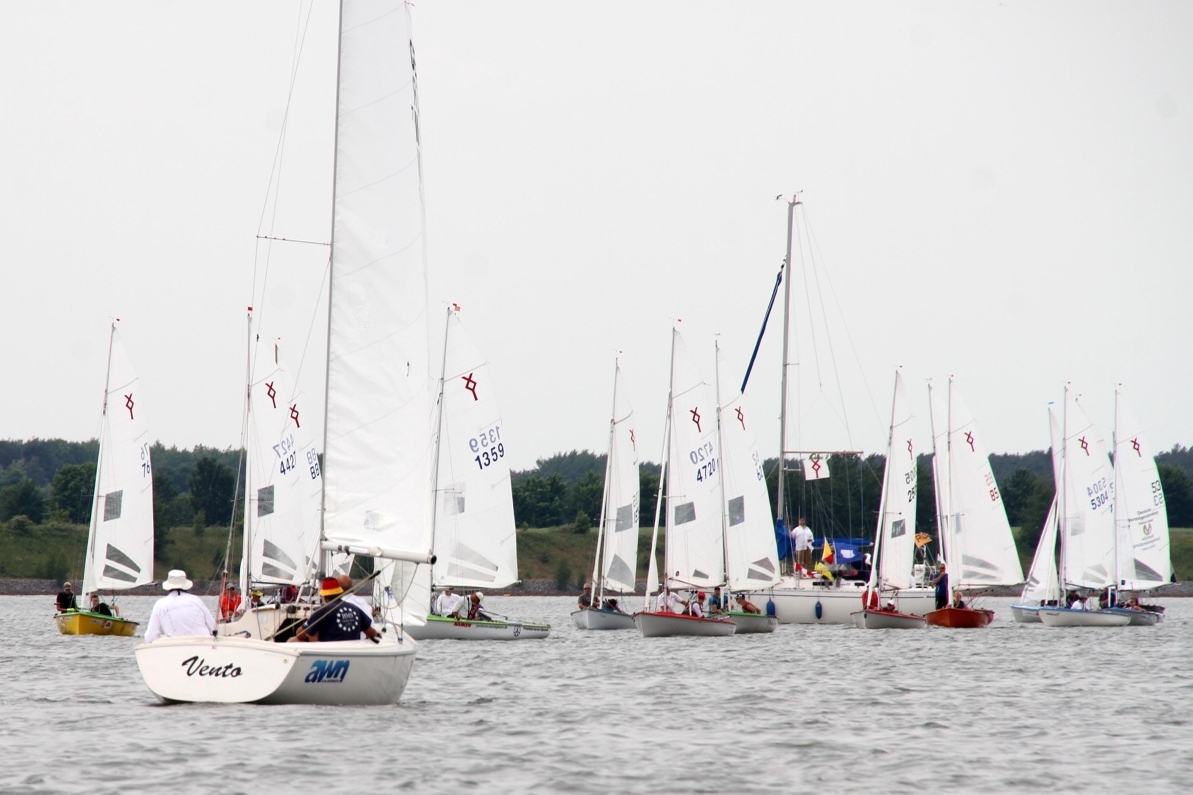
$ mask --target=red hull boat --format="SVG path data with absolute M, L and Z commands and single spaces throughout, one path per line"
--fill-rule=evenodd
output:
M 959 608 L 950 606 L 929 612 L 926 616 L 928 625 L 952 628 L 979 628 L 987 626 L 993 619 L 995 613 L 991 610 L 968 608 L 970 607 Z

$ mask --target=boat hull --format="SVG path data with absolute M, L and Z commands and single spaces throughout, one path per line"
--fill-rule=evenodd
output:
M 578 630 L 607 630 L 632 629 L 636 627 L 632 615 L 620 612 L 591 608 L 584 608 L 572 612 L 571 616 Z
M 787 579 L 779 586 L 770 590 L 750 593 L 750 599 L 761 606 L 769 601 L 773 602 L 779 623 L 792 624 L 854 624 L 853 613 L 859 611 L 865 589 L 865 583 L 858 581 L 848 581 L 837 587 L 824 587 L 812 584 L 814 580 L 805 579 L 797 580 Z M 900 591 L 894 599 L 899 612 L 920 615 L 925 615 L 935 607 L 935 590 L 926 588 L 912 588 Z
M 1012 605 L 1011 609 L 1014 620 L 1018 623 L 1041 623 L 1039 615 L 1040 606 L 1022 605 Z
M 899 612 L 873 609 L 866 608 L 853 614 L 855 626 L 865 629 L 920 629 L 926 627 L 928 621 L 924 616 Z
M 736 625 L 735 634 L 749 634 L 772 633 L 776 631 L 779 622 L 777 617 L 764 614 L 739 612 L 728 612 L 723 616 Z
M 66 635 L 111 635 L 128 637 L 133 635 L 139 623 L 115 617 L 84 611 L 72 611 L 56 614 L 55 621 L 60 633 Z
M 396 704 L 406 685 L 418 647 L 411 638 L 395 638 L 386 634 L 378 644 L 365 640 L 313 643 L 278 643 L 240 637 L 191 637 L 161 638 L 153 642 L 140 644 L 134 649 L 138 666 L 149 689 L 163 702 L 358 705 Z
M 1119 613 L 1128 616 L 1128 626 L 1154 626 L 1163 620 L 1163 612 L 1141 609 L 1139 610 L 1119 607 L 1117 608 L 1109 608 L 1107 612 Z
M 735 624 L 727 619 L 703 618 L 680 614 L 641 611 L 633 615 L 633 621 L 644 637 L 695 636 L 726 636 L 734 634 L 737 628 Z
M 994 611 L 990 610 L 969 608 L 959 608 L 950 606 L 929 612 L 925 617 L 928 625 L 950 628 L 981 628 L 989 625 L 994 616 Z
M 1039 615 L 1043 624 L 1050 627 L 1102 627 L 1125 626 L 1130 623 L 1130 617 L 1117 610 L 1075 610 L 1067 608 L 1054 607 L 1040 608 Z
M 272 639 L 275 634 L 291 625 L 300 625 L 309 615 L 313 606 L 305 604 L 290 604 L 282 606 L 269 605 L 249 610 L 232 621 L 218 623 L 217 633 L 222 636 L 237 636 L 262 640 Z
M 548 636 L 551 625 L 507 620 L 479 620 L 457 619 L 431 615 L 427 617 L 425 624 L 406 624 L 405 629 L 408 634 L 418 640 L 513 640 L 542 639 Z

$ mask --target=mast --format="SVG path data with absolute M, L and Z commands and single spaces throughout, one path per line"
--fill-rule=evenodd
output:
M 729 558 L 728 535 L 729 531 L 728 506 L 726 499 L 724 474 L 725 450 L 722 428 L 722 405 L 720 387 L 720 353 L 719 339 L 714 341 L 715 353 L 715 363 L 714 367 L 715 385 L 717 444 L 717 449 L 721 458 L 720 463 L 721 471 L 718 478 L 719 502 L 721 518 L 723 562 L 723 572 L 727 592 L 732 589 L 729 574 Z M 724 593 L 722 599 L 727 598 L 728 593 Z
M 330 342 L 332 334 L 335 280 L 336 245 L 335 230 L 335 212 L 338 184 L 337 179 L 332 179 L 332 221 L 329 234 L 328 304 L 327 336 L 329 348 L 325 363 L 323 443 L 324 457 L 323 466 L 327 467 L 326 452 L 328 448 L 329 402 L 326 398 L 330 391 L 330 379 L 331 365 Z M 344 8 L 342 2 L 339 7 L 337 28 L 338 32 L 336 50 L 336 89 L 335 102 L 337 122 L 333 136 L 333 175 L 338 173 L 339 163 L 339 117 L 344 27 Z M 321 540 L 326 536 L 327 489 L 324 488 L 320 498 L 320 514 L 319 533 Z M 331 550 L 324 550 L 321 555 L 323 572 L 329 571 L 332 554 Z
M 619 368 L 619 360 L 615 360 L 615 374 L 608 444 L 607 449 L 607 458 L 598 531 L 598 537 L 592 577 L 594 583 L 600 578 L 599 594 L 596 595 L 596 605 L 603 605 L 603 595 L 605 587 L 603 565 L 603 546 L 607 542 L 605 528 L 606 517 L 609 515 L 610 479 L 614 471 L 613 462 L 617 416 L 617 392 Z M 590 606 L 594 605 L 590 600 Z
M 673 327 L 673 333 L 670 360 L 669 387 L 664 432 L 659 483 L 656 498 L 656 505 L 649 562 L 649 569 L 656 572 L 657 562 L 656 556 L 658 535 L 669 456 L 674 378 L 675 335 L 676 331 Z M 670 547 L 669 543 L 664 550 L 664 562 L 662 575 L 656 584 L 660 591 L 666 586 L 668 574 L 668 563 L 666 557 Z M 652 588 L 649 571 L 644 604 L 644 610 L 649 610 L 649 601 Z
M 82 597 L 85 601 L 92 583 L 92 562 L 94 558 L 95 539 L 100 507 L 100 489 L 103 460 L 102 447 L 107 433 L 108 397 L 110 386 L 113 347 L 116 330 L 116 318 L 110 322 L 109 344 L 101 416 L 101 431 L 92 498 L 92 507 L 87 546 L 87 554 L 85 563 Z
M 791 261 L 795 207 L 800 203 L 797 192 L 788 203 L 788 219 L 785 257 L 784 262 L 784 281 L 782 365 L 781 381 L 780 430 L 780 448 L 775 517 L 786 525 L 789 518 L 785 511 L 785 462 L 787 451 L 786 435 L 787 425 L 787 396 L 790 307 Z
M 1067 513 L 1067 469 L 1068 437 L 1067 420 L 1068 398 L 1070 384 L 1066 382 L 1064 390 L 1064 406 L 1062 410 L 1062 432 L 1061 439 L 1062 443 L 1060 465 L 1059 501 L 1058 524 L 1059 545 L 1058 560 L 1058 601 L 1061 607 L 1068 607 L 1066 594 L 1067 586 L 1066 537 L 1068 528 Z
M 242 417 L 242 427 L 240 460 L 241 464 L 238 468 L 233 500 L 240 491 L 241 470 L 245 472 L 247 486 L 247 466 L 246 461 L 248 445 L 249 425 L 252 414 L 251 407 L 253 383 L 252 378 L 253 373 L 254 351 L 252 325 L 252 306 L 247 309 L 246 326 L 246 356 L 245 401 Z M 253 525 L 247 490 L 243 501 L 244 519 L 242 533 L 242 557 L 239 576 L 240 590 L 243 599 L 248 600 L 250 595 L 252 532 Z M 230 558 L 235 516 L 234 504 L 225 561 L 225 581 Z
M 892 471 L 891 460 L 894 454 L 894 448 L 893 443 L 896 402 L 898 393 L 899 373 L 897 369 L 892 399 L 891 422 L 888 438 L 887 459 L 884 469 L 884 477 L 878 513 L 878 525 L 876 530 L 874 554 L 868 585 L 871 590 L 876 593 L 881 590 L 882 583 L 881 572 L 882 541 L 885 536 L 885 513 Z
M 433 550 L 439 503 L 438 494 L 439 466 L 442 435 L 443 410 L 448 342 L 451 320 L 455 305 L 447 306 L 444 335 L 442 359 L 438 393 L 436 401 L 437 406 L 431 468 L 431 513 L 430 518 L 432 534 L 431 538 Z M 430 578 L 430 588 L 433 595 L 435 582 L 434 575 L 434 562 L 429 564 Z

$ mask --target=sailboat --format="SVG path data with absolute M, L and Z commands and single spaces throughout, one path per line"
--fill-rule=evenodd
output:
M 428 571 L 429 585 L 416 588 L 429 600 L 432 591 L 448 587 L 473 590 L 483 596 L 482 588 L 490 590 L 504 588 L 518 580 L 516 540 L 508 450 L 488 364 L 466 336 L 460 323 L 458 306 L 447 307 L 442 370 L 439 381 L 433 516 L 435 563 Z M 515 620 L 485 612 L 472 619 L 427 614 L 424 621 L 407 620 L 407 632 L 417 639 L 510 640 L 547 638 L 551 625 Z
M 988 457 L 975 423 L 950 376 L 945 404 L 942 408 L 933 403 L 931 386 L 929 392 L 933 431 L 933 470 L 935 479 L 939 530 L 950 586 L 954 590 L 1017 584 L 1023 581 L 1022 570 L 1000 492 L 990 467 Z M 959 628 L 973 628 L 987 626 L 995 614 L 990 610 L 956 606 L 951 603 L 926 615 L 929 625 Z M 943 431 L 939 437 L 936 431 L 938 420 Z
M 1124 606 L 1124 594 L 1147 591 L 1169 582 L 1172 575 L 1169 531 L 1165 499 L 1159 475 L 1151 449 L 1132 413 L 1128 409 L 1120 386 L 1115 393 L 1114 509 L 1116 553 L 1115 559 L 1117 607 L 1110 609 L 1126 612 L 1132 625 L 1152 626 L 1163 618 L 1164 607 L 1152 605 Z
M 151 582 L 153 578 L 154 550 L 153 546 L 154 524 L 150 445 L 138 378 L 129 361 L 118 333 L 117 326 L 113 321 L 110 330 L 108 360 L 96 472 L 85 562 L 82 595 L 86 606 L 92 593 L 124 590 Z M 70 635 L 133 635 L 138 623 L 117 616 L 95 613 L 82 609 L 56 614 L 55 620 L 60 633 Z
M 307 412 L 307 397 L 296 389 L 292 376 L 281 363 L 278 343 L 263 347 L 254 344 L 253 313 L 250 306 L 248 317 L 250 348 L 250 370 L 258 372 L 248 383 L 245 427 L 246 475 L 243 542 L 239 581 L 241 593 L 248 595 L 254 585 L 303 586 L 312 580 L 320 564 L 319 511 L 323 485 L 317 445 L 316 418 Z M 287 623 L 303 619 L 309 610 L 301 606 L 290 606 L 279 601 L 246 609 L 240 616 L 219 624 L 219 634 L 270 639 Z
M 851 624 L 866 587 L 865 581 L 841 578 L 829 579 L 810 575 L 797 567 L 793 576 L 785 576 L 773 587 L 752 594 L 756 602 L 771 604 L 780 623 L 817 624 Z M 808 450 L 797 451 L 789 449 L 787 437 L 789 396 L 788 383 L 790 326 L 791 322 L 792 247 L 797 227 L 797 209 L 803 206 L 797 194 L 788 201 L 786 251 L 780 276 L 776 281 L 776 290 L 783 288 L 783 362 L 780 415 L 779 466 L 775 512 L 777 532 L 785 534 L 790 524 L 785 496 L 787 460 L 790 455 L 810 456 L 804 461 L 804 480 L 820 479 L 829 476 L 824 458 L 836 452 L 850 454 L 856 451 Z M 910 613 L 925 614 L 933 608 L 933 594 L 931 589 L 913 585 L 900 593 L 900 609 Z
M 1085 413 L 1076 395 L 1066 385 L 1061 427 L 1061 444 L 1054 452 L 1054 457 L 1059 454 L 1059 465 L 1054 460 L 1054 469 L 1059 475 L 1057 490 L 1059 553 L 1058 578 L 1065 591 L 1101 591 L 1114 580 L 1115 538 L 1114 514 L 1115 488 L 1113 471 L 1106 445 L 1100 433 Z M 1063 601 L 1057 605 L 1042 606 L 1038 612 L 1041 623 L 1051 627 L 1096 627 L 1125 626 L 1131 617 L 1101 610 L 1074 609 Z
M 1019 623 L 1040 623 L 1039 611 L 1041 607 L 1061 605 L 1061 591 L 1057 566 L 1058 518 L 1057 498 L 1054 493 L 1048 512 L 1019 601 L 1011 607 L 1014 620 Z M 1061 483 L 1060 456 L 1063 435 L 1058 420 L 1050 405 L 1048 410 L 1054 479 L 1054 483 Z
M 366 3 L 346 0 L 340 6 L 334 197 L 333 201 L 323 461 L 307 460 L 303 465 L 316 466 L 323 481 L 319 546 L 325 572 L 334 554 L 364 555 L 412 566 L 432 561 L 429 513 L 431 478 L 425 260 L 423 256 L 421 186 L 418 164 L 417 99 L 408 12 L 402 0 Z M 418 647 L 387 615 L 374 622 L 385 631 L 375 644 L 365 640 L 312 643 L 277 643 L 253 636 L 165 637 L 135 647 L 137 664 L 149 689 L 164 702 L 195 702 L 371 705 L 396 703 L 406 685 Z
M 771 587 L 779 581 L 780 575 L 778 551 L 773 530 L 774 524 L 761 457 L 757 451 L 754 423 L 757 417 L 747 408 L 744 393 L 734 394 L 728 402 L 722 399 L 722 352 L 718 343 L 716 348 L 717 402 L 717 440 L 720 453 L 719 482 L 727 601 L 733 594 Z M 750 613 L 738 610 L 726 610 L 724 616 L 736 625 L 736 634 L 775 632 L 778 624 L 777 617 L 763 613 Z
M 899 609 L 899 593 L 913 585 L 913 563 L 915 548 L 915 524 L 917 500 L 917 468 L 911 432 L 912 415 L 905 393 L 901 372 L 896 370 L 891 419 L 872 565 L 863 609 L 853 614 L 857 627 L 870 629 L 889 628 L 924 628 L 926 621 L 923 615 L 904 612 Z M 888 602 L 879 604 L 884 594 L 889 594 Z
M 665 610 L 649 610 L 649 599 L 657 587 L 660 597 L 674 589 L 711 590 L 725 582 L 724 549 L 721 518 L 720 463 L 717 444 L 716 401 L 694 368 L 678 329 L 673 328 L 667 413 L 665 425 L 663 459 L 653 532 L 647 586 L 647 604 L 632 619 L 645 638 L 680 635 L 707 636 L 733 635 L 737 626 L 729 619 L 697 616 Z M 666 502 L 664 565 L 660 573 L 657 568 L 656 552 L 664 490 Z
M 573 621 L 579 630 L 635 629 L 632 615 L 605 607 L 605 593 L 631 594 L 635 591 L 639 521 L 640 487 L 632 409 L 621 385 L 620 363 L 615 363 L 614 390 L 601 512 L 592 579 L 598 583 L 593 604 L 572 612 Z

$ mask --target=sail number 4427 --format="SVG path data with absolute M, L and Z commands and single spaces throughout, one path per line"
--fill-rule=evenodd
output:
M 481 470 L 495 463 L 505 455 L 504 445 L 501 439 L 500 424 L 496 424 L 469 439 L 469 446 L 471 451 L 476 454 L 474 460 Z

